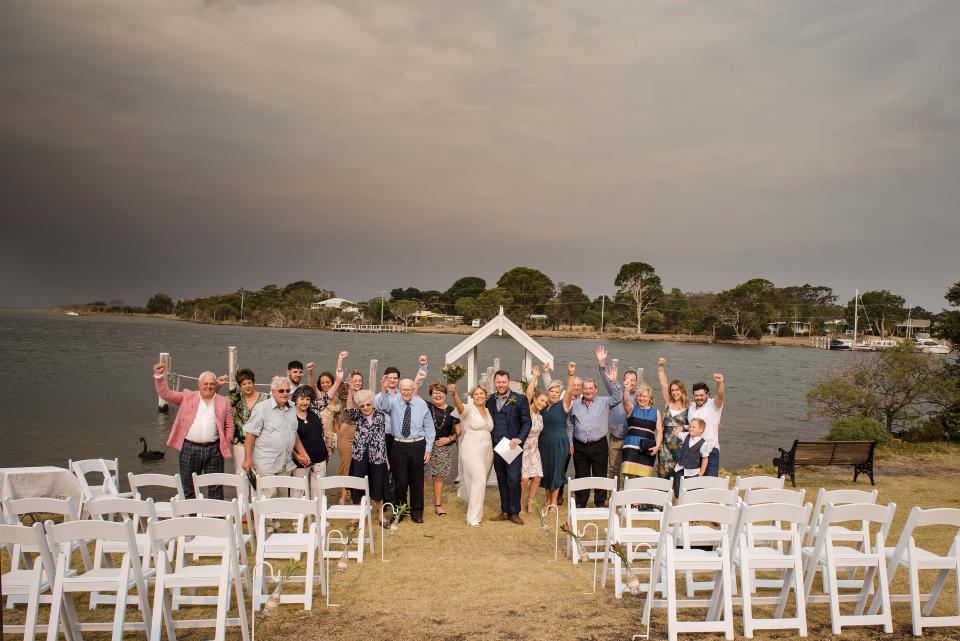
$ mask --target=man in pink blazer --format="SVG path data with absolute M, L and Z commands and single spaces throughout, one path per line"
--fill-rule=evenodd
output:
M 186 499 L 196 498 L 191 474 L 220 473 L 224 472 L 224 458 L 231 457 L 231 443 L 234 431 L 232 411 L 226 398 L 215 393 L 227 380 L 227 376 L 218 377 L 209 371 L 200 374 L 198 382 L 199 391 L 186 390 L 179 392 L 171 391 L 166 384 L 164 363 L 157 363 L 154 367 L 154 380 L 157 393 L 163 400 L 180 407 L 166 444 L 179 450 L 179 471 Z M 209 498 L 223 499 L 223 486 L 210 486 Z

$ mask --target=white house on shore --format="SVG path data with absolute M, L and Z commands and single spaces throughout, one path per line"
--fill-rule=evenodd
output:
M 342 311 L 355 313 L 359 311 L 356 303 L 343 298 L 336 297 L 312 303 L 311 308 L 313 310 L 318 310 L 324 308 L 328 308 L 337 309 Z

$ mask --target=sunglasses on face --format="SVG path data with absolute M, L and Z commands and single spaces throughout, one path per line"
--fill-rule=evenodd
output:
M 278 389 L 277 392 L 281 394 L 288 394 L 290 393 L 290 389 Z

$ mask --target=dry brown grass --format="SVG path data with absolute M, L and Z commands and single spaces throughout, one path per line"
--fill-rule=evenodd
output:
M 258 622 L 257 639 L 276 640 L 295 638 L 352 641 L 358 639 L 457 641 L 497 639 L 622 640 L 645 630 L 638 622 L 642 600 L 634 595 L 615 600 L 610 587 L 591 593 L 593 564 L 572 565 L 560 552 L 559 562 L 553 564 L 553 532 L 541 530 L 537 517 L 525 515 L 526 525 L 485 521 L 478 530 L 465 525 L 465 508 L 446 487 L 444 504 L 449 516 L 437 517 L 428 509 L 423 526 L 404 521 L 396 535 L 386 537 L 386 564 L 380 561 L 379 548 L 361 564 L 352 563 L 345 573 L 332 572 L 331 601 L 341 607 L 327 608 L 317 589 L 313 610 L 307 612 L 295 605 L 283 605 L 274 621 Z M 956 463 L 960 447 L 899 446 L 880 457 L 876 470 L 880 502 L 899 505 L 889 545 L 894 545 L 911 507 L 960 506 L 960 471 Z M 853 488 L 851 468 L 821 469 L 802 467 L 797 479 L 812 502 L 818 488 Z M 911 639 L 909 604 L 894 604 L 894 635 L 884 635 L 880 627 L 844 628 L 841 639 Z M 811 604 L 808 608 L 809 638 L 831 637 L 828 604 Z M 917 542 L 945 552 L 953 534 L 942 530 Z M 651 638 L 666 639 L 666 617 L 663 610 L 654 610 Z M 937 614 L 947 614 L 956 603 L 955 587 L 949 582 Z M 957 629 L 929 629 L 923 636 L 929 639 L 959 639 Z M 92 613 L 81 605 L 78 609 L 83 620 L 110 618 L 107 607 Z M 210 638 L 213 631 L 184 630 L 177 635 L 186 640 Z M 794 632 L 756 632 L 758 639 L 794 638 Z M 494 488 L 487 491 L 487 516 L 492 516 L 499 500 Z M 902 571 L 894 581 L 893 592 L 906 592 L 906 575 Z M 736 637 L 743 637 L 739 607 L 734 606 Z M 718 635 L 685 635 L 681 638 L 723 638 Z M 21 615 L 22 607 L 14 616 L 8 609 L 4 617 L 8 622 Z M 856 488 L 870 488 L 862 476 Z M 230 630 L 229 638 L 239 638 L 238 630 Z M 106 634 L 90 635 L 86 638 L 107 638 Z

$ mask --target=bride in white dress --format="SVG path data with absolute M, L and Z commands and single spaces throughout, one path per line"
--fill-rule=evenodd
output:
M 458 491 L 458 498 L 469 501 L 466 516 L 467 524 L 473 527 L 479 527 L 482 519 L 486 485 L 493 462 L 493 452 L 491 434 L 493 427 L 492 418 L 484 405 L 487 399 L 487 395 L 483 388 L 478 385 L 471 391 L 472 402 L 465 407 L 457 393 L 455 385 L 450 385 L 449 389 L 461 418 L 462 434 L 460 445 L 460 485 Z

